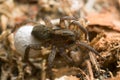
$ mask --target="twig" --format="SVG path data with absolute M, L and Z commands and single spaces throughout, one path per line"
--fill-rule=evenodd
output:
M 94 78 L 92 68 L 91 64 L 89 60 L 86 60 L 87 67 L 89 72 L 90 80 L 94 80 Z

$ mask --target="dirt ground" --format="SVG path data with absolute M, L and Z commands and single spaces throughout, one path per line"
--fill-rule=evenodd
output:
M 49 80 L 49 75 L 51 74 L 47 74 L 47 66 L 48 54 L 42 57 L 41 56 L 32 58 L 30 58 L 31 62 L 37 67 L 36 69 L 24 62 L 22 57 L 19 52 L 16 48 L 14 44 L 14 36 L 17 30 L 22 26 L 28 24 L 32 25 L 35 23 L 43 23 L 43 19 L 45 18 L 49 18 L 55 26 L 59 23 L 59 19 L 64 16 L 72 16 L 79 19 L 79 23 L 87 29 L 89 33 L 89 37 L 90 41 L 88 44 L 93 47 L 96 51 L 98 51 L 100 56 L 102 56 L 102 58 L 96 55 L 92 52 L 88 51 L 84 48 L 80 48 L 82 52 L 76 51 L 72 51 L 68 54 L 75 63 L 75 65 L 71 65 L 66 62 L 65 59 L 58 55 L 56 56 L 54 61 L 53 64 L 54 64 L 52 69 L 55 80 L 119 80 L 120 78 L 120 0 L 0 0 L 0 80 Z M 40 51 L 43 53 L 49 53 L 50 51 L 50 47 L 49 49 L 44 48 Z M 66 52 L 70 52 L 67 49 Z

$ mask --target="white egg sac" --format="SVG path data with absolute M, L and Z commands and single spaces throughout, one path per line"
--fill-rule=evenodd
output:
M 14 38 L 14 41 L 16 42 L 14 42 L 16 50 L 20 55 L 24 56 L 26 47 L 31 44 L 40 44 L 40 41 L 34 38 L 33 34 L 32 36 L 31 33 L 33 28 L 34 27 L 30 25 L 26 25 L 21 27 L 16 31 Z M 34 57 L 38 55 L 39 53 L 40 55 L 40 50 L 35 50 L 31 49 L 30 52 L 30 57 Z

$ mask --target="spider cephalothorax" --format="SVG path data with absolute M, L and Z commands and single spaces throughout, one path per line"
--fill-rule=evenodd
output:
M 44 46 L 44 43 L 53 45 L 57 47 L 59 46 L 60 47 L 64 46 L 62 45 L 67 45 L 71 44 L 75 42 L 75 35 L 72 31 L 65 29 L 55 29 L 53 30 L 52 28 L 44 26 L 45 25 L 38 25 L 34 27 L 32 33 L 33 36 L 43 43 Z
M 64 50 L 68 49 L 68 51 L 70 47 L 75 45 L 76 46 L 80 47 L 81 46 L 82 46 L 91 51 L 95 53 L 100 56 L 97 51 L 86 43 L 80 41 L 82 40 L 80 40 L 81 34 L 78 32 L 81 31 L 85 34 L 85 38 L 86 42 L 89 42 L 89 38 L 87 30 L 82 26 L 81 25 L 77 20 L 77 19 L 73 17 L 69 17 L 68 16 L 60 18 L 60 22 L 58 27 L 57 25 L 57 27 L 52 24 L 48 19 L 44 19 L 44 20 L 46 24 L 47 25 L 41 25 L 41 24 L 34 27 L 31 34 L 32 35 L 42 43 L 40 44 L 36 44 L 38 45 L 34 44 L 28 45 L 25 51 L 24 61 L 25 59 L 25 61 L 31 63 L 29 64 L 33 65 L 29 60 L 29 53 L 30 49 L 34 49 L 36 50 L 41 49 L 41 46 L 44 46 L 45 47 L 49 45 L 52 45 L 51 52 L 48 57 L 48 66 L 49 72 L 51 72 L 52 64 L 54 60 L 55 56 L 57 52 L 63 57 L 70 63 L 73 63 L 73 60 L 65 53 L 66 51 Z M 66 26 L 65 21 L 66 20 L 70 20 L 70 22 L 68 26 Z M 50 77 L 51 79 L 53 78 L 51 77 Z

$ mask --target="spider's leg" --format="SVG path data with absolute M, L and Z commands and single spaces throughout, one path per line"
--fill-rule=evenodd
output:
M 74 63 L 72 59 L 66 54 L 64 49 L 62 48 L 60 48 L 60 54 L 59 52 L 60 56 L 62 56 L 67 62 L 68 63 L 71 65 L 75 64 Z
M 54 58 L 55 60 L 56 50 L 55 46 L 53 46 L 52 52 L 49 54 L 48 59 L 48 72 L 50 80 L 54 80 L 53 77 L 52 69 Z
M 65 17 L 61 17 L 60 20 L 60 27 L 64 29 L 65 27 L 66 29 L 65 20 L 77 20 L 77 18 L 70 16 L 63 16 Z
M 79 22 L 75 21 L 74 21 L 69 25 L 69 29 L 72 30 L 76 31 L 80 29 L 81 31 L 85 33 L 85 37 L 88 42 L 89 40 L 89 35 L 87 29 L 82 26 Z M 74 26 L 75 25 L 77 26 Z
M 93 48 L 89 45 L 83 42 L 79 42 L 75 43 L 79 46 L 82 46 L 93 52 L 104 60 L 106 60 L 98 53 L 100 52 L 98 52 Z
M 29 57 L 30 49 L 38 50 L 42 49 L 41 48 L 40 44 L 30 44 L 30 46 L 29 44 L 25 50 L 25 53 L 23 61 L 26 62 L 33 67 L 35 67 L 33 63 L 31 61 L 30 63 Z
M 50 19 L 49 19 L 46 17 L 43 19 L 46 25 L 47 26 L 53 28 L 55 26 L 51 23 Z

